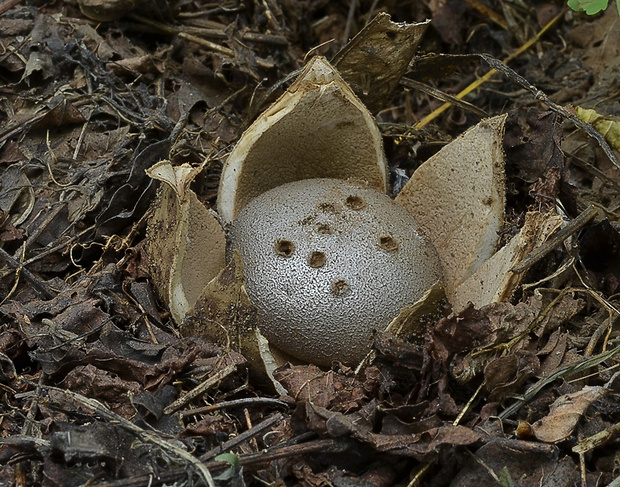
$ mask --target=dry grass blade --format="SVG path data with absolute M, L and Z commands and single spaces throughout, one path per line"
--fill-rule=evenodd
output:
M 575 374 L 589 369 L 602 363 L 616 355 L 620 350 L 620 346 L 590 358 L 585 359 L 575 363 L 571 363 L 558 369 L 547 377 L 540 380 L 528 389 L 521 399 L 503 410 L 498 416 L 501 419 L 506 419 L 518 412 L 520 408 L 529 402 L 541 391 L 556 380 L 560 378 L 568 377 Z
M 620 163 L 603 135 L 595 129 L 589 123 L 585 122 L 565 108 L 551 101 L 545 94 L 530 83 L 523 77 L 499 60 L 485 54 L 480 54 L 480 57 L 484 60 L 494 69 L 503 73 L 511 79 L 527 90 L 538 100 L 549 107 L 553 111 L 568 119 L 574 124 L 596 140 L 609 159 L 616 167 L 620 169 Z

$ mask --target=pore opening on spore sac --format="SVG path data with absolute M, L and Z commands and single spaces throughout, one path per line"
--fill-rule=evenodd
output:
M 317 233 L 322 234 L 332 234 L 334 233 L 332 229 L 329 224 L 322 224 L 322 223 L 317 225 L 316 229 Z
M 366 204 L 364 200 L 364 199 L 357 195 L 350 195 L 346 198 L 345 203 L 345 205 L 350 208 L 354 210 L 360 210 L 364 208 Z
M 316 268 L 321 267 L 325 264 L 326 260 L 326 258 L 325 253 L 318 251 L 312 251 L 308 258 L 308 265 L 311 267 Z
M 295 246 L 293 242 L 289 240 L 285 239 L 277 239 L 274 245 L 274 249 L 277 254 L 284 257 L 289 257 L 293 254 L 295 250 Z
M 379 247 L 387 251 L 392 252 L 398 250 L 399 246 L 399 242 L 391 236 L 387 235 L 379 236 Z
M 345 295 L 349 293 L 351 289 L 349 283 L 344 279 L 339 279 L 331 283 L 331 289 L 332 293 L 336 296 L 341 296 Z

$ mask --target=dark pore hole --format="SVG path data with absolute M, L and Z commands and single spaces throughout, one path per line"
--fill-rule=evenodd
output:
M 389 252 L 391 252 L 396 251 L 399 247 L 399 242 L 391 236 L 387 235 L 384 235 L 379 237 L 379 246 L 383 249 Z
M 350 208 L 354 210 L 359 210 L 365 207 L 365 202 L 360 196 L 354 195 L 350 195 L 346 198 L 345 203 L 345 205 Z
M 332 234 L 333 232 L 329 224 L 318 224 L 316 228 L 317 232 L 321 234 Z
M 281 256 L 289 258 L 293 253 L 295 249 L 295 245 L 292 241 L 285 239 L 278 239 L 275 243 L 274 248 L 276 253 Z
M 350 286 L 345 279 L 340 279 L 333 282 L 331 286 L 331 290 L 334 295 L 338 296 L 342 296 L 350 293 L 351 289 Z
M 325 264 L 326 260 L 326 257 L 324 253 L 319 251 L 312 251 L 308 258 L 308 263 L 310 267 L 316 268 L 321 267 Z

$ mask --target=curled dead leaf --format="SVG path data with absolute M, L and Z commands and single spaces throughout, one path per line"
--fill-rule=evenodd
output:
M 591 404 L 595 401 L 603 397 L 607 392 L 606 388 L 599 386 L 586 386 L 581 390 L 573 393 L 560 396 L 551 406 L 549 415 L 531 425 L 535 437 L 541 441 L 548 443 L 555 443 L 563 440 L 569 437 Z
M 398 84 L 410 63 L 428 26 L 430 21 L 410 24 L 392 22 L 389 15 L 382 12 L 369 23 L 332 59 L 332 63 L 370 111 L 375 113 L 384 108 L 391 94 Z

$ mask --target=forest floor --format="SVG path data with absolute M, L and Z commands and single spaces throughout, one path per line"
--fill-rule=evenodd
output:
M 593 16 L 571 11 L 562 1 L 400 1 L 256 0 L 244 2 L 118 2 L 0 1 L 0 486 L 154 486 L 158 485 L 389 486 L 620 486 L 620 298 L 620 134 L 620 22 L 615 4 Z M 387 12 L 395 22 L 431 22 L 403 79 L 376 114 L 390 166 L 390 193 L 394 196 L 422 162 L 485 117 L 508 114 L 503 145 L 506 156 L 505 240 L 518 232 L 528 211 L 557 212 L 568 222 L 590 215 L 531 268 L 510 301 L 431 319 L 421 343 L 377 333 L 375 361 L 359 373 L 337 362 L 327 370 L 311 365 L 286 365 L 276 373 L 288 393 L 276 395 L 248 375 L 247 356 L 199 336 L 182 336 L 153 285 L 145 244 L 148 213 L 159 185 L 144 172 L 160 160 L 207 166 L 191 186 L 206 208 L 215 208 L 222 165 L 248 124 L 290 85 L 290 76 L 313 55 L 333 56 L 379 12 Z M 598 143 L 505 72 L 494 74 L 464 98 L 474 109 L 461 104 L 424 119 L 444 103 L 408 79 L 454 96 L 491 69 L 480 57 L 440 58 L 435 55 L 485 54 L 500 60 L 570 114 L 578 107 L 595 110 L 603 118 L 595 125 L 615 149 L 615 163 Z M 484 347 L 484 363 L 475 359 Z

